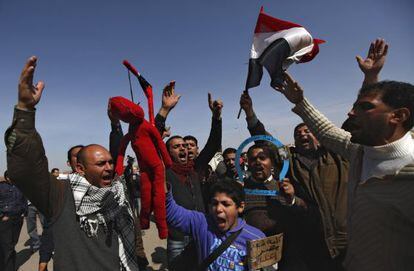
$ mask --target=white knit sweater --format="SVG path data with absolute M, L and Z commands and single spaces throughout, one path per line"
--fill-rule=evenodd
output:
M 345 263 L 347 270 L 414 270 L 414 195 L 414 169 L 410 165 L 414 163 L 414 143 L 409 133 L 399 140 L 383 146 L 369 147 L 350 142 L 351 134 L 334 125 L 305 99 L 297 105 L 292 110 L 301 117 L 311 131 L 319 140 L 323 146 L 341 155 L 350 161 L 348 189 L 348 249 Z M 400 171 L 399 178 L 394 176 Z M 396 269 L 396 265 L 403 265 Z

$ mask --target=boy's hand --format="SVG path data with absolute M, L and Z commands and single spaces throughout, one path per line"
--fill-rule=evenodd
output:
M 43 89 L 45 85 L 44 82 L 40 81 L 34 87 L 33 82 L 33 78 L 37 60 L 36 56 L 31 56 L 27 61 L 23 69 L 19 79 L 18 90 L 18 99 L 17 108 L 25 110 L 34 110 L 36 104 L 40 101 Z

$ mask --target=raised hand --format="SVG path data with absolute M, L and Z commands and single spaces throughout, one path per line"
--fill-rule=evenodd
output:
M 35 70 L 37 59 L 34 55 L 27 60 L 27 61 L 22 71 L 19 79 L 18 90 L 18 99 L 17 108 L 25 110 L 34 110 L 36 104 L 40 101 L 43 90 L 45 86 L 44 82 L 40 81 L 34 87 L 33 82 L 33 78 Z
M 284 81 L 282 85 L 275 89 L 280 92 L 291 102 L 295 104 L 297 104 L 301 102 L 304 98 L 303 94 L 303 90 L 297 82 L 286 72 L 284 74 Z
M 223 103 L 221 99 L 215 100 L 213 102 L 212 98 L 211 93 L 208 93 L 208 101 L 209 107 L 212 112 L 214 118 L 219 119 L 221 118 L 221 112 L 223 107 Z
M 245 112 L 247 117 L 249 117 L 253 116 L 254 112 L 252 102 L 252 100 L 248 92 L 244 90 L 240 98 L 240 106 Z
M 167 118 L 167 117 L 169 113 L 177 104 L 181 96 L 181 95 L 175 93 L 174 89 L 175 87 L 175 81 L 171 81 L 164 87 L 162 97 L 162 105 L 158 113 L 159 114 L 165 118 Z
M 365 75 L 364 84 L 369 83 L 374 83 L 378 81 L 378 76 L 380 72 L 384 65 L 388 51 L 388 45 L 384 39 L 377 39 L 371 43 L 368 53 L 366 58 L 364 59 L 360 56 L 356 56 L 356 59 L 361 70 Z
M 175 87 L 175 81 L 171 81 L 170 83 L 165 86 L 163 90 L 162 101 L 162 107 L 165 109 L 170 110 L 174 108 L 178 102 L 181 96 L 181 95 L 175 93 L 174 89 Z

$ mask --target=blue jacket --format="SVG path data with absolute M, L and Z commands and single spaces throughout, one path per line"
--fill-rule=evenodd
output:
M 18 188 L 14 185 L 3 180 L 0 184 L 0 217 L 5 216 L 19 216 L 23 214 L 27 211 L 27 201 L 23 195 Z
M 209 266 L 208 271 L 247 270 L 245 259 L 247 240 L 253 240 L 260 239 L 265 237 L 264 233 L 258 229 L 247 224 L 243 219 L 239 218 L 237 226 L 224 234 L 217 232 L 215 224 L 209 216 L 200 212 L 188 210 L 176 204 L 172 196 L 172 192 L 168 192 L 166 198 L 167 220 L 169 225 L 191 235 L 195 241 L 198 255 L 200 261 L 204 259 L 226 239 L 232 233 L 242 228 L 244 228 L 234 242 Z

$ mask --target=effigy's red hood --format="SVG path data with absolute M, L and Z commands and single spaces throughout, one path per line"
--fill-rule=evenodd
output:
M 142 108 L 137 104 L 125 98 L 120 96 L 116 96 L 109 99 L 109 103 L 111 114 L 115 117 L 123 121 L 124 122 L 131 124 L 133 123 L 142 122 L 144 118 L 144 112 Z

